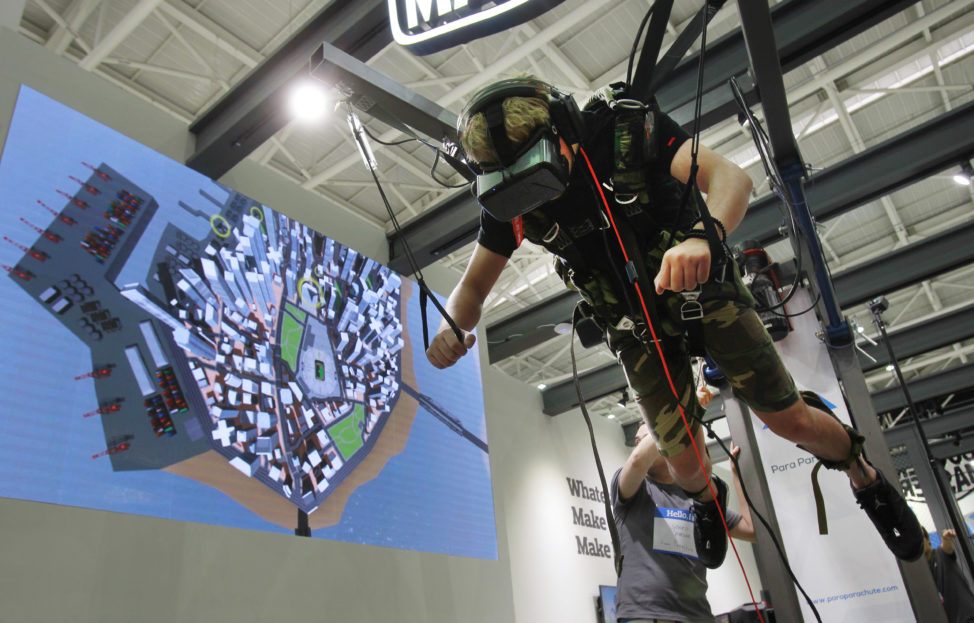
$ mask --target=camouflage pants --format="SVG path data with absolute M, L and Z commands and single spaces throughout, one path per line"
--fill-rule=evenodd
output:
M 799 400 L 797 389 L 754 308 L 755 301 L 742 282 L 734 264 L 734 272 L 723 284 L 712 279 L 702 286 L 699 301 L 703 308 L 702 331 L 706 350 L 732 385 L 735 395 L 758 412 L 776 412 L 791 406 Z M 653 343 L 644 344 L 635 337 L 632 331 L 621 331 L 610 327 L 606 332 L 608 345 L 624 369 L 628 382 L 664 457 L 677 455 L 691 445 L 689 435 Z M 685 300 L 679 293 L 666 292 L 657 301 L 663 327 L 656 329 L 673 383 L 678 393 L 693 434 L 697 432 L 704 410 L 697 401 L 687 346 L 681 334 L 683 326 L 679 311 Z M 647 299 L 647 305 L 653 304 L 653 299 Z M 663 332 L 671 334 L 664 339 Z

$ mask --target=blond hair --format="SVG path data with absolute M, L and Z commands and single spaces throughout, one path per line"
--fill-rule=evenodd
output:
M 502 104 L 506 135 L 515 149 L 532 135 L 538 127 L 550 125 L 549 103 L 545 100 L 535 97 L 511 97 L 504 100 Z M 492 144 L 489 134 L 485 115 L 481 112 L 471 118 L 460 139 L 464 151 L 468 158 L 482 165 L 496 165 L 499 161 L 499 157 Z

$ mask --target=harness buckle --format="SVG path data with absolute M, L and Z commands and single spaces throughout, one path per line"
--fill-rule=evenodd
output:
M 644 323 L 639 323 L 638 325 L 634 325 L 632 332 L 635 337 L 643 344 L 647 344 L 651 342 L 655 343 L 659 343 L 659 340 L 653 338 L 648 325 Z
M 549 243 L 553 242 L 560 232 L 560 227 L 556 221 L 548 231 L 542 238 L 543 243 Z
M 692 320 L 698 320 L 702 319 L 704 315 L 702 305 L 698 300 L 702 292 L 699 288 L 692 291 L 685 291 L 680 293 L 685 300 L 680 309 L 681 319 L 685 321 Z
M 721 263 L 719 274 L 714 277 L 715 281 L 718 283 L 724 283 L 726 279 L 727 269 L 729 262 L 725 255 Z
M 636 326 L 635 322 L 631 318 L 624 316 L 614 325 L 614 329 L 621 331 L 628 331 L 633 330 Z

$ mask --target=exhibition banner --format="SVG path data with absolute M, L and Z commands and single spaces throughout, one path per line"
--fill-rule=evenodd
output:
M 752 413 L 752 418 L 768 485 L 786 553 L 797 578 L 813 601 L 823 621 L 834 623 L 857 623 L 863 621 L 882 621 L 886 623 L 915 623 L 913 611 L 896 561 L 866 515 L 857 505 L 847 477 L 842 472 L 822 469 L 818 473 L 828 517 L 828 535 L 819 535 L 810 475 L 816 459 L 792 443 L 777 436 Z M 826 347 L 816 334 L 820 326 L 812 311 L 790 318 L 794 330 L 775 345 L 800 389 L 814 391 L 824 399 L 844 423 L 851 421 Z M 811 303 L 806 290 L 795 293 L 788 307 L 790 311 L 811 309 Z M 812 611 L 798 594 L 805 622 L 816 621 Z
M 496 559 L 497 549 L 479 360 L 472 355 L 445 372 L 432 368 L 414 337 L 422 335 L 419 289 L 413 281 L 330 237 L 341 232 L 320 232 L 181 165 L 27 87 L 22 86 L 0 162 L 1 227 L 6 243 L 0 247 L 0 334 L 6 355 L 0 362 L 0 421 L 7 441 L 0 469 L 0 496 L 106 510 L 455 555 Z M 431 324 L 440 320 L 431 305 Z

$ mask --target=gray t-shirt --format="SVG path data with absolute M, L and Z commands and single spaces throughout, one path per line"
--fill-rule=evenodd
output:
M 974 620 L 974 593 L 965 578 L 959 566 L 955 555 L 948 554 L 938 547 L 933 552 L 933 557 L 930 563 L 938 591 L 942 599 L 949 623 L 967 623 Z
M 616 615 L 618 619 L 667 619 L 697 623 L 714 623 L 707 596 L 706 568 L 697 558 L 654 550 L 654 523 L 657 509 L 676 509 L 689 512 L 693 504 L 680 487 L 653 482 L 647 478 L 632 497 L 623 501 L 619 499 L 619 483 L 621 469 L 614 474 L 611 485 L 611 494 L 614 514 L 624 558 L 622 572 L 617 582 Z M 741 521 L 738 513 L 725 508 L 725 515 L 729 529 Z

